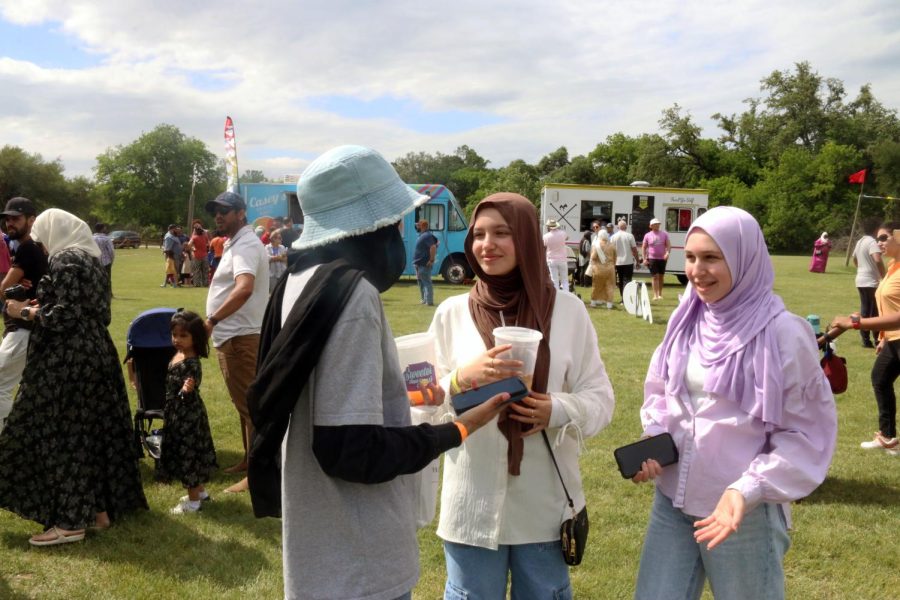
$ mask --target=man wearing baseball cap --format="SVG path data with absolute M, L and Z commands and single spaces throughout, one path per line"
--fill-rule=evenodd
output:
M 245 452 L 244 457 L 239 463 L 223 470 L 229 473 L 245 472 L 247 468 L 247 452 L 254 432 L 246 400 L 247 388 L 255 377 L 260 331 L 268 298 L 269 282 L 269 263 L 265 248 L 246 221 L 246 204 L 240 195 L 227 190 L 205 204 L 206 212 L 214 216 L 217 230 L 227 237 L 222 256 L 209 287 L 206 309 L 206 327 L 212 340 L 229 394 L 240 417 L 243 443 Z M 232 493 L 246 491 L 248 481 L 244 479 L 225 490 Z
M 548 231 L 543 236 L 543 242 L 546 249 L 546 259 L 552 282 L 555 288 L 565 291 L 569 291 L 568 272 L 568 265 L 566 245 L 567 235 L 556 220 L 552 219 L 548 219 L 545 224 Z
M 668 234 L 660 229 L 661 221 L 657 218 L 652 218 L 649 224 L 650 230 L 644 235 L 642 243 L 642 254 L 652 276 L 653 300 L 662 299 L 663 282 L 670 250 L 670 242 Z
M 29 199 L 22 197 L 14 197 L 8 201 L 4 211 L 0 213 L 5 222 L 7 233 L 12 241 L 17 242 L 17 247 L 11 267 L 0 284 L 0 300 L 6 301 L 4 292 L 14 286 L 20 285 L 26 288 L 23 293 L 27 299 L 35 299 L 38 282 L 48 269 L 48 259 L 43 247 L 31 238 L 31 228 L 37 214 L 35 206 Z M 20 381 L 25 367 L 27 349 L 33 322 L 20 318 L 20 315 L 9 315 L 4 311 L 4 321 L 6 332 L 0 344 L 0 431 L 12 407 L 13 391 Z

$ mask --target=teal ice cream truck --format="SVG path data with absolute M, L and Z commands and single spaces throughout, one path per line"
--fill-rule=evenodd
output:
M 430 200 L 405 217 L 401 228 L 406 248 L 407 264 L 403 274 L 414 276 L 415 272 L 412 263 L 415 244 L 418 234 L 415 223 L 423 219 L 429 221 L 429 228 L 439 241 L 432 275 L 441 275 L 448 283 L 459 284 L 474 276 L 464 255 L 464 242 L 468 227 L 468 223 L 455 197 L 446 186 L 437 184 L 407 184 L 416 192 L 429 196 Z M 273 218 L 291 215 L 295 228 L 302 229 L 303 215 L 297 196 L 296 183 L 253 183 L 239 185 L 239 191 L 247 205 L 247 220 L 253 227 L 260 226 L 268 227 Z

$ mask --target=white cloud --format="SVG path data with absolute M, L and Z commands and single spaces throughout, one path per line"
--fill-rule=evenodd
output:
M 805 59 L 823 76 L 842 79 L 851 98 L 863 83 L 872 82 L 875 96 L 889 107 L 900 107 L 900 81 L 895 75 L 900 45 L 900 6 L 891 0 L 777 3 L 743 0 L 728 3 L 652 0 L 639 3 L 572 0 L 550 3 L 528 0 L 487 3 L 463 0 L 454 3 L 360 2 L 345 0 L 326 2 L 209 3 L 55 0 L 0 0 L 0 18 L 21 25 L 48 24 L 81 42 L 85 49 L 102 57 L 100 65 L 82 69 L 52 69 L 0 56 L 0 89 L 16 91 L 0 96 L 0 126 L 6 142 L 65 161 L 69 175 L 88 173 L 96 155 L 166 121 L 205 141 L 213 152 L 221 153 L 222 123 L 227 113 L 235 119 L 242 169 L 261 169 L 275 177 L 302 167 L 309 157 L 340 143 L 367 143 L 392 158 L 416 150 L 449 152 L 465 142 L 498 167 L 517 157 L 532 161 L 564 144 L 572 155 L 586 152 L 617 130 L 632 134 L 656 131 L 661 110 L 677 102 L 714 136 L 710 114 L 740 112 L 745 98 L 760 95 L 759 80 L 775 69 L 789 69 Z M 473 111 L 495 115 L 500 122 L 461 132 L 429 135 L 404 129 L 388 118 L 354 119 L 310 108 L 310 98 L 344 96 L 367 100 L 388 97 L 411 99 L 432 112 Z M 218 79 L 220 85 L 192 87 L 192 72 Z

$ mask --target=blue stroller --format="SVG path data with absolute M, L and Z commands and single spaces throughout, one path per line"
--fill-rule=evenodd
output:
M 175 353 L 175 349 L 171 341 L 170 322 L 177 309 L 171 308 L 154 308 L 141 313 L 130 324 L 126 337 L 127 347 L 125 362 L 129 364 L 129 373 L 137 389 L 137 407 L 134 418 L 134 429 L 135 435 L 140 444 L 156 462 L 159 458 L 164 425 L 165 384 L 168 365 Z M 154 420 L 159 420 L 161 424 L 158 428 L 153 428 Z

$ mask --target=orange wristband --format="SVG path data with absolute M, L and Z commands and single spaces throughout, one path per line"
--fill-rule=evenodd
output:
M 464 442 L 468 436 L 468 431 L 464 424 L 459 421 L 453 421 L 454 425 L 458 428 L 461 436 L 461 442 Z

